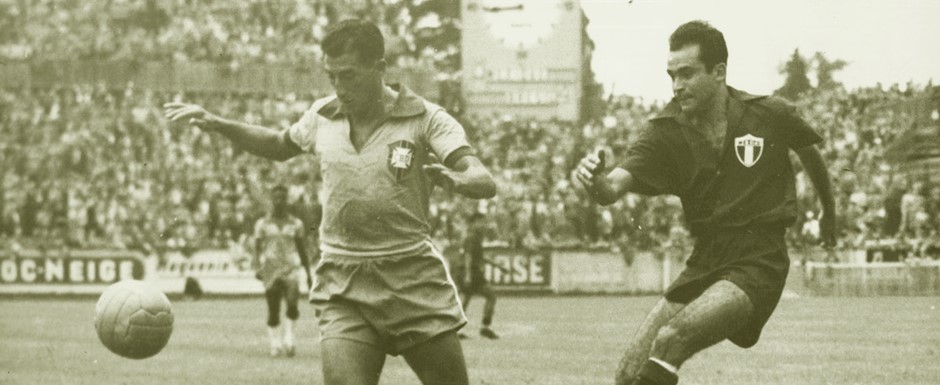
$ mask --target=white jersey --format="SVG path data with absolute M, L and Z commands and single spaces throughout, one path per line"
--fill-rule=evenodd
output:
M 266 287 L 270 287 L 277 278 L 297 279 L 296 275 L 301 263 L 299 252 L 297 248 L 297 239 L 302 237 L 304 227 L 302 221 L 292 216 L 288 216 L 284 218 L 273 218 L 270 214 L 256 221 L 254 236 L 260 247 L 258 258 L 260 265 L 259 273 Z

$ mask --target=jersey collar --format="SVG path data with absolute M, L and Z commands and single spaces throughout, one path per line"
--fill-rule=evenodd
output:
M 389 84 L 388 86 L 397 92 L 398 95 L 390 113 L 390 117 L 397 118 L 405 118 L 417 116 L 427 112 L 422 98 L 417 95 L 408 88 L 400 84 Z M 336 120 L 345 116 L 345 112 L 343 107 L 334 94 L 333 98 L 317 111 L 319 115 L 332 120 Z
M 768 96 L 754 95 L 741 91 L 729 86 L 726 86 L 732 103 L 731 104 L 732 109 L 739 106 L 740 104 L 760 99 L 766 98 Z M 671 100 L 658 115 L 650 120 L 670 119 L 675 120 L 679 120 L 681 113 L 681 107 L 675 100 Z

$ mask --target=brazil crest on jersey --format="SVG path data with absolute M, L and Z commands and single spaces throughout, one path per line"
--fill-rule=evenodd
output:
M 390 172 L 394 175 L 396 181 L 400 182 L 414 167 L 415 151 L 416 147 L 414 143 L 403 140 L 399 140 L 388 145 L 388 160 L 387 164 Z

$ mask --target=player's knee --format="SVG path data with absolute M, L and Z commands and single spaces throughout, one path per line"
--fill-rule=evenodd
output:
M 286 313 L 287 318 L 291 320 L 297 320 L 299 317 L 299 309 L 297 305 L 295 304 L 296 305 L 288 306 Z
M 664 352 L 687 351 L 689 348 L 689 341 L 685 334 L 677 328 L 671 325 L 666 325 L 659 329 L 653 344 L 655 350 L 659 352 Z
M 269 313 L 269 315 L 267 321 L 267 325 L 270 327 L 275 327 L 279 326 L 280 322 L 279 315 L 276 313 Z

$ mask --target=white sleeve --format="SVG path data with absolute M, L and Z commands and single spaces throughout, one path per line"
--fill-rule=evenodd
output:
M 319 103 L 315 103 L 312 107 L 306 111 L 298 121 L 284 131 L 283 136 L 285 140 L 291 142 L 296 145 L 305 152 L 310 152 L 314 149 L 317 124 L 317 111 L 320 107 Z
M 443 163 L 449 155 L 458 149 L 465 147 L 469 148 L 471 147 L 466 136 L 464 129 L 459 122 L 448 114 L 445 110 L 441 109 L 434 112 L 430 119 L 426 133 L 427 137 L 427 141 L 432 149 Z

